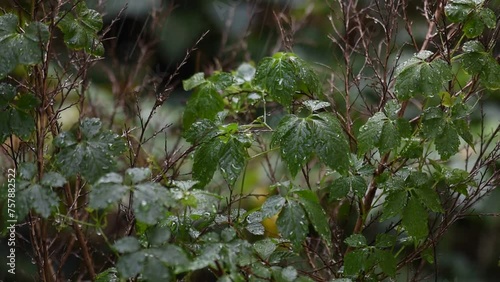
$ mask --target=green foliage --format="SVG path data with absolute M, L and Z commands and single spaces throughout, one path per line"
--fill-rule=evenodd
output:
M 0 118 L 3 122 L 0 125 L 0 143 L 3 143 L 12 133 L 20 138 L 25 139 L 29 137 L 35 128 L 35 124 L 32 113 L 35 107 L 39 105 L 39 100 L 30 93 L 22 94 L 18 94 L 16 88 L 10 84 L 2 83 L 0 85 Z
M 441 59 L 435 59 L 430 62 L 426 61 L 432 57 L 433 53 L 426 50 L 418 53 L 412 58 L 401 65 L 396 71 L 396 76 L 395 91 L 399 99 L 403 100 L 407 100 L 416 96 L 417 95 L 422 95 L 425 97 L 431 97 L 438 94 L 444 83 L 452 79 L 451 68 L 446 62 Z
M 151 116 L 145 121 L 139 114 L 140 127 L 129 127 L 130 120 L 126 120 L 122 136 L 104 128 L 100 119 L 80 117 L 71 129 L 63 131 L 58 121 L 61 111 L 51 101 L 75 103 L 70 95 L 76 94 L 81 112 L 86 107 L 87 69 L 105 51 L 101 42 L 102 16 L 82 3 L 58 7 L 55 19 L 25 20 L 26 15 L 6 13 L 0 17 L 0 78 L 9 80 L 0 84 L 0 142 L 18 170 L 0 194 L 2 207 L 6 207 L 15 182 L 16 215 L 20 223 L 29 213 L 31 231 L 48 233 L 71 225 L 79 240 L 102 236 L 99 246 L 114 264 L 95 276 L 87 268 L 89 279 L 97 281 L 198 281 L 208 271 L 220 281 L 377 281 L 396 278 L 399 268 L 411 258 L 433 263 L 434 258 L 429 246 L 434 245 L 445 228 L 483 195 L 496 172 L 494 143 L 497 132 L 474 135 L 470 127 L 474 120 L 474 105 L 484 96 L 481 90 L 499 90 L 500 66 L 492 54 L 493 45 L 481 36 L 486 28 L 496 28 L 495 14 L 480 0 L 453 0 L 446 3 L 444 22 L 452 25 L 445 28 L 437 20 L 435 38 L 447 39 L 434 53 L 424 49 L 399 66 L 390 66 L 394 54 L 387 50 L 385 65 L 375 56 L 367 61 L 356 77 L 357 64 L 348 65 L 342 92 L 332 71 L 329 93 L 323 93 L 324 84 L 310 65 L 293 53 L 280 52 L 255 63 L 243 63 L 233 71 L 216 71 L 207 76 L 200 72 L 183 81 L 184 91 L 192 91 L 183 114 L 182 140 L 169 152 L 171 134 L 176 135 L 177 127 L 166 133 L 165 152 L 148 154 L 149 144 L 163 129 L 148 136 L 151 117 L 161 104 L 156 100 Z M 66 47 L 71 50 L 70 63 L 90 58 L 76 75 L 69 72 L 58 78 L 62 60 L 53 52 L 56 27 L 60 29 Z M 126 231 L 105 235 L 109 218 L 117 214 L 127 220 Z M 375 86 L 364 82 L 366 66 L 376 71 Z M 461 156 L 453 157 L 465 146 L 467 155 L 464 168 L 454 168 Z M 9 76 L 19 64 L 25 68 L 27 78 Z M 89 252 L 82 252 L 83 261 L 93 261 L 94 244 Z M 344 228 L 344 221 L 353 219 L 354 230 Z M 460 30 L 465 34 L 460 38 L 446 30 Z M 117 129 L 114 113 L 108 128 Z M 255 178 L 256 174 L 268 176 L 268 183 Z M 380 98 L 376 106 L 370 104 L 371 95 Z M 468 164 L 473 158 L 471 150 L 477 157 L 472 170 Z M 377 235 L 365 228 L 376 225 Z M 57 78 L 43 76 L 54 71 Z M 262 167 L 263 173 L 255 173 L 255 167 Z M 79 247 L 88 250 L 85 240 Z M 365 87 L 374 93 L 365 93 Z
M 69 177 L 79 174 L 91 182 L 95 182 L 99 177 L 112 170 L 115 163 L 113 158 L 125 150 L 125 143 L 119 136 L 109 131 L 105 131 L 101 130 L 102 125 L 99 119 L 94 118 L 92 119 L 84 119 L 76 126 L 69 131 L 62 132 L 54 139 L 53 144 L 60 149 L 56 156 L 55 163 L 61 170 L 64 176 Z
M 2 50 L 0 53 L 0 79 L 4 78 L 7 75 L 19 64 L 24 65 L 34 65 L 42 62 L 43 50 L 42 46 L 46 43 L 49 37 L 48 27 L 44 24 L 40 22 L 32 22 L 25 26 L 20 27 L 18 16 L 9 13 L 0 16 L 0 49 Z
M 445 7 L 445 12 L 448 19 L 452 22 L 463 24 L 462 30 L 468 38 L 473 38 L 482 34 L 485 27 L 490 28 L 494 28 L 496 24 L 496 18 L 494 12 L 490 9 L 484 6 L 484 0 L 451 0 Z
M 74 50 L 83 50 L 93 55 L 100 56 L 104 55 L 104 48 L 97 33 L 102 29 L 103 24 L 101 15 L 97 11 L 87 8 L 85 2 L 80 2 L 69 11 L 60 11 L 58 26 L 64 34 L 64 41 L 68 47 Z

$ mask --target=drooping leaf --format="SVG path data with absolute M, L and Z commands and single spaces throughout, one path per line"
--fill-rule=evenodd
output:
M 128 190 L 130 188 L 122 184 L 123 180 L 122 176 L 116 173 L 108 173 L 102 177 L 93 185 L 91 190 L 89 194 L 89 207 L 95 209 L 99 209 L 106 208 L 115 203 L 119 201 L 125 194 Z
M 301 166 L 307 162 L 311 157 L 314 151 L 314 139 L 315 137 L 310 125 L 306 119 L 293 116 L 287 116 L 280 122 L 273 137 L 272 144 L 279 144 L 281 156 L 287 165 L 292 177 L 295 177 Z
M 134 277 L 138 274 L 143 270 L 143 266 L 146 258 L 146 255 L 144 251 L 139 251 L 134 253 L 130 253 L 120 256 L 116 264 L 116 267 L 121 276 L 127 278 Z
M 293 65 L 286 53 L 280 53 L 275 54 L 273 57 L 268 57 L 261 60 L 257 67 L 255 77 L 255 82 L 267 91 L 271 97 L 279 103 L 285 106 L 289 106 L 297 89 L 297 78 L 295 66 Z
M 381 112 L 377 112 L 371 117 L 368 120 L 359 130 L 358 139 L 358 156 L 364 155 L 367 152 L 372 149 L 379 143 L 380 137 L 382 133 L 382 129 L 384 124 L 384 120 L 386 119 L 385 115 Z
M 292 55 L 293 56 L 289 56 L 289 60 L 291 61 L 294 66 L 296 70 L 296 74 L 298 78 L 298 89 L 302 91 L 307 94 L 312 94 L 318 96 L 322 96 L 322 89 L 321 84 L 318 77 L 310 65 L 300 58 Z
M 218 112 L 222 111 L 224 108 L 224 104 L 223 100 L 221 96 L 217 91 L 213 83 L 205 83 L 198 87 L 192 95 L 188 101 L 183 115 L 183 123 L 185 130 L 189 129 L 192 124 L 198 120 L 205 119 L 214 120 L 216 117 Z
M 297 202 L 293 201 L 287 201 L 280 213 L 276 222 L 279 231 L 282 236 L 290 241 L 294 246 L 297 250 L 305 239 L 308 231 L 308 223 L 305 212 L 301 206 Z
M 206 142 L 201 144 L 196 150 L 194 155 L 193 174 L 193 179 L 199 181 L 198 186 L 203 187 L 210 182 L 217 168 L 218 163 L 221 149 L 224 144 L 217 138 L 213 138 L 210 142 Z
M 422 121 L 422 133 L 425 137 L 433 139 L 442 134 L 446 123 L 443 112 L 440 108 L 436 107 L 430 107 L 425 110 L 423 114 Z
M 27 65 L 34 65 L 40 63 L 42 60 L 42 53 L 44 49 L 42 45 L 48 41 L 49 35 L 48 27 L 44 24 L 40 22 L 32 22 L 25 26 L 18 28 L 19 21 L 17 16 L 13 14 L 8 13 L 0 16 L 0 51 L 0 79 L 1 79 L 8 75 L 18 64 Z
M 104 47 L 97 34 L 102 29 L 103 23 L 101 15 L 97 11 L 87 8 L 85 2 L 79 2 L 71 11 L 62 11 L 59 15 L 59 19 L 58 26 L 64 35 L 64 41 L 68 47 L 74 50 L 83 50 L 92 55 L 101 56 L 104 54 Z
M 319 100 L 307 100 L 302 103 L 302 104 L 312 112 L 318 111 L 318 110 L 329 107 L 331 103 Z
M 243 144 L 233 137 L 231 137 L 228 142 L 227 142 L 221 146 L 220 151 L 219 166 L 222 172 L 224 178 L 232 187 L 235 183 L 235 182 L 244 168 L 248 154 Z
M 277 245 L 271 238 L 266 238 L 258 241 L 253 244 L 253 248 L 262 259 L 267 260 L 272 253 L 276 250 L 278 246 Z
M 459 148 L 460 142 L 458 134 L 454 127 L 450 124 L 446 124 L 441 135 L 440 135 L 435 139 L 435 143 L 436 149 L 439 153 L 442 160 L 446 160 L 457 153 Z
M 163 262 L 152 255 L 151 255 L 146 258 L 144 264 L 143 269 L 141 273 L 142 276 L 145 281 L 172 281 L 171 269 L 163 263 Z
M 402 214 L 402 221 L 401 223 L 409 235 L 417 239 L 418 240 L 423 239 L 427 236 L 428 232 L 428 228 L 427 224 L 428 218 L 428 214 L 427 212 L 418 199 L 414 197 L 410 197 L 406 206 Z
M 388 120 L 383 125 L 378 144 L 379 149 L 381 154 L 384 154 L 399 146 L 401 139 L 401 135 L 400 137 L 399 131 L 396 126 L 392 121 Z
M 422 95 L 426 97 L 431 97 L 438 94 L 444 83 L 448 81 L 452 78 L 451 73 L 451 68 L 447 63 L 440 59 L 435 59 L 431 62 L 424 61 L 433 54 L 428 51 L 423 51 L 418 54 L 412 59 L 398 68 L 396 77 L 395 90 L 399 99 L 403 100 L 407 100 L 418 94 Z
M 424 206 L 430 210 L 436 212 L 443 212 L 443 209 L 441 205 L 439 196 L 436 192 L 436 191 L 432 189 L 427 186 L 422 186 L 414 189 L 414 191 L 417 197 Z
M 183 137 L 189 142 L 193 144 L 201 143 L 203 141 L 208 141 L 214 137 L 218 134 L 217 126 L 216 126 L 215 122 L 207 119 L 203 119 L 196 122 L 191 125 L 188 130 L 184 132 Z
M 385 233 L 381 233 L 376 236 L 376 241 L 375 246 L 378 248 L 389 248 L 395 245 L 397 237 L 394 235 L 389 234 Z
M 332 236 L 329 224 L 327 218 L 328 218 L 319 201 L 316 195 L 312 191 L 308 190 L 301 190 L 294 193 L 299 196 L 298 201 L 302 206 L 306 212 L 309 221 L 327 245 L 331 246 L 331 236 Z
M 312 134 L 311 138 L 314 142 L 314 151 L 321 161 L 331 168 L 343 173 L 347 172 L 349 165 L 349 156 L 350 150 L 348 141 L 343 132 L 343 130 L 338 120 L 331 114 L 326 112 L 312 115 Z
M 393 278 L 396 274 L 397 266 L 397 261 L 392 252 L 385 250 L 383 250 L 375 249 L 374 253 L 375 259 L 380 267 L 384 273 Z
M 361 272 L 364 268 L 365 261 L 367 256 L 366 252 L 362 249 L 358 249 L 353 251 L 346 254 L 344 258 L 344 271 L 345 275 L 352 276 L 356 275 Z
M 399 190 L 401 191 L 394 191 L 388 194 L 383 204 L 383 213 L 380 219 L 382 221 L 386 220 L 392 217 L 399 215 L 401 215 L 406 204 L 407 200 L 407 192 L 403 190 Z
M 151 178 L 151 170 L 148 168 L 140 168 L 134 167 L 126 170 L 125 175 L 125 183 L 136 184 L 142 182 Z

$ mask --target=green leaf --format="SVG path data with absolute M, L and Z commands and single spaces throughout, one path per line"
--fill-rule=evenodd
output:
M 377 233 L 375 246 L 378 248 L 389 248 L 393 247 L 396 243 L 396 241 L 397 237 L 393 235 L 385 233 L 381 233 L 379 234 L 378 235 Z
M 65 177 L 70 177 L 79 173 L 86 179 L 92 183 L 96 181 L 99 177 L 112 170 L 115 164 L 114 157 L 125 151 L 125 143 L 123 139 L 110 131 L 102 131 L 100 128 L 100 123 L 97 124 L 94 119 L 83 119 L 80 123 L 78 128 L 74 128 L 70 131 L 61 133 L 54 139 L 53 144 L 61 149 L 56 156 L 56 164 Z M 76 138 L 78 129 L 82 130 L 82 138 L 78 143 Z
M 346 177 L 341 177 L 333 181 L 332 185 L 329 187 L 330 195 L 330 199 L 338 199 L 346 197 L 349 191 L 353 191 L 358 197 L 363 197 L 367 189 L 367 184 L 364 178 L 360 176 L 348 176 Z
M 485 52 L 483 45 L 477 40 L 465 42 L 462 48 L 465 53 L 455 57 L 452 59 L 458 59 L 466 72 L 471 75 L 479 75 L 481 83 L 488 89 L 500 89 L 500 66 L 489 52 Z
M 222 175 L 229 185 L 234 186 L 235 183 L 241 172 L 244 168 L 248 154 L 243 144 L 239 142 L 236 138 L 231 137 L 228 142 L 222 145 L 219 152 L 220 156 L 219 161 L 219 166 L 222 172 Z
M 406 205 L 407 197 L 407 192 L 403 190 L 397 190 L 388 194 L 383 204 L 383 213 L 380 219 L 382 221 L 386 220 L 392 217 L 403 214 L 402 213 L 405 205 Z
M 445 7 L 445 14 L 451 22 L 460 23 L 464 24 L 462 29 L 465 35 L 470 38 L 476 37 L 482 34 L 484 27 L 494 28 L 496 24 L 496 18 L 494 12 L 490 9 L 483 6 L 484 1 L 468 0 L 451 0 Z
M 261 258 L 265 260 L 267 260 L 272 253 L 276 250 L 278 246 L 277 245 L 271 238 L 266 238 L 264 239 L 253 243 L 253 247 L 255 251 L 259 256 Z
M 18 64 L 27 65 L 34 65 L 42 62 L 42 53 L 44 49 L 42 45 L 48 41 L 49 35 L 48 27 L 44 24 L 39 22 L 32 22 L 25 26 L 18 27 L 18 18 L 16 15 L 8 13 L 0 16 L 0 50 L 3 50 L 0 53 L 0 79 L 6 77 Z
M 314 141 L 314 151 L 321 161 L 333 169 L 335 169 L 341 173 L 345 173 L 348 169 L 349 165 L 349 158 L 350 150 L 348 141 L 338 120 L 331 114 L 326 112 L 312 115 L 312 136 L 309 138 Z
M 422 156 L 423 152 L 423 146 L 420 142 L 419 140 L 410 140 L 404 147 L 401 152 L 401 156 L 407 158 L 411 159 L 412 158 L 418 158 Z
M 211 264 L 216 260 L 220 259 L 220 253 L 224 246 L 223 244 L 217 243 L 210 244 L 206 244 L 200 249 L 199 254 L 195 257 L 193 261 L 184 265 L 179 268 L 178 272 L 191 271 L 204 268 Z
M 279 124 L 272 139 L 272 144 L 278 143 L 281 148 L 280 152 L 283 159 L 287 165 L 292 177 L 295 177 L 301 166 L 305 164 L 312 156 L 314 148 L 314 141 L 315 137 L 309 124 L 306 119 L 294 117 L 285 117 Z
M 278 53 L 271 57 L 267 57 L 260 61 L 256 70 L 255 83 L 265 89 L 273 99 L 284 106 L 288 106 L 292 103 L 293 97 L 297 88 L 297 83 L 296 70 L 294 65 L 288 58 L 287 54 L 283 53 Z
M 224 102 L 221 96 L 217 91 L 213 83 L 205 83 L 198 87 L 192 95 L 188 101 L 184 113 L 183 119 L 183 123 L 185 130 L 190 128 L 193 123 L 198 120 L 205 119 L 214 120 L 216 117 L 218 112 L 222 111 L 224 108 Z
M 301 103 L 312 112 L 318 111 L 318 110 L 326 108 L 330 106 L 330 103 L 328 102 L 323 101 L 319 100 L 307 100 Z
M 95 282 L 119 282 L 118 273 L 117 269 L 115 267 L 111 267 L 100 273 L 95 277 Z
M 358 156 L 363 155 L 372 149 L 379 143 L 380 137 L 382 133 L 382 129 L 384 125 L 384 120 L 386 119 L 385 115 L 381 112 L 377 112 L 371 117 L 368 120 L 364 125 L 360 127 L 358 135 Z
M 26 189 L 19 192 L 20 201 L 25 201 L 28 205 L 29 209 L 33 209 L 44 218 L 48 218 L 51 214 L 54 209 L 58 206 L 59 199 L 56 193 L 48 187 L 44 187 L 38 184 L 32 184 Z
M 150 182 L 152 183 L 144 183 L 135 186 L 133 197 L 133 207 L 137 220 L 138 220 L 147 224 L 154 224 L 165 218 L 168 208 L 172 201 L 167 193 L 167 190 L 158 183 Z
M 352 234 L 352 235 L 345 239 L 344 241 L 349 247 L 358 248 L 364 247 L 367 246 L 367 242 L 365 237 L 361 234 Z
M 465 21 L 470 13 L 475 9 L 478 4 L 482 4 L 483 1 L 467 0 L 450 0 L 445 7 L 445 13 L 448 18 L 451 22 L 461 22 Z
M 312 191 L 308 190 L 301 190 L 294 193 L 299 196 L 298 200 L 306 212 L 309 221 L 312 225 L 316 231 L 321 237 L 326 244 L 330 246 L 332 240 L 330 227 L 328 222 L 328 218 L 319 201 L 316 195 Z
M 397 266 L 397 261 L 393 254 L 390 251 L 375 249 L 374 254 L 375 258 L 378 263 L 378 264 L 384 273 L 393 278 L 396 274 Z
M 458 134 L 454 127 L 450 124 L 446 124 L 443 130 L 442 134 L 435 139 L 435 144 L 436 148 L 439 153 L 442 160 L 446 160 L 458 152 L 460 142 Z
M 268 218 L 273 216 L 277 214 L 282 208 L 285 204 L 286 201 L 285 198 L 279 195 L 274 195 L 268 198 L 267 198 L 263 205 L 261 209 L 263 218 Z
M 28 138 L 33 130 L 35 129 L 35 124 L 32 112 L 39 103 L 38 99 L 33 95 L 28 93 L 17 95 L 17 89 L 13 86 L 2 82 L 0 85 L 0 118 L 3 122 L 0 125 L 0 143 L 4 142 L 9 135 L 14 134 L 21 138 Z
M 137 168 L 133 167 L 135 168 L 130 168 L 126 170 L 125 175 L 125 181 L 126 183 L 135 184 L 142 182 L 146 180 L 150 180 L 151 178 L 151 171 L 148 167 L 142 168 Z
M 392 121 L 388 120 L 384 124 L 381 132 L 379 141 L 377 142 L 377 146 L 378 146 L 381 154 L 384 154 L 399 146 L 401 139 L 401 137 L 398 130 L 395 125 Z
M 142 278 L 146 281 L 172 281 L 172 277 L 171 270 L 160 260 L 153 256 L 148 256 L 145 261 L 142 272 L 141 270 Z
M 346 254 L 344 258 L 344 274 L 348 276 L 355 276 L 363 270 L 366 258 L 366 254 L 364 250 L 362 249 L 358 249 L 353 251 Z
M 415 237 L 417 240 L 421 239 L 425 239 L 428 233 L 428 225 L 427 227 L 428 214 L 427 212 L 418 199 L 414 197 L 410 197 L 406 206 L 402 214 L 402 221 L 401 223 L 407 232 L 409 236 Z
M 191 125 L 188 130 L 184 131 L 183 137 L 189 142 L 193 144 L 197 144 L 203 141 L 208 141 L 215 137 L 218 133 L 217 126 L 214 121 L 206 119 L 201 120 L 196 122 Z
M 303 209 L 297 202 L 293 201 L 287 201 L 280 213 L 276 222 L 279 231 L 282 237 L 291 241 L 291 242 L 297 250 L 305 239 L 308 232 L 308 224 L 305 213 Z
M 210 182 L 217 168 L 215 164 L 219 163 L 220 157 L 219 158 L 221 149 L 224 144 L 217 138 L 213 138 L 210 142 L 202 143 L 196 150 L 194 155 L 193 174 L 193 179 L 199 181 L 198 186 L 203 187 Z
M 436 212 L 443 212 L 443 209 L 441 205 L 439 196 L 436 192 L 436 191 L 427 186 L 423 186 L 416 188 L 413 190 L 418 198 L 422 204 L 430 210 Z
M 420 94 L 426 97 L 431 97 L 438 94 L 443 84 L 452 79 L 451 68 L 447 63 L 440 59 L 436 59 L 429 63 L 424 60 L 432 54 L 430 51 L 423 51 L 424 53 L 421 52 L 398 68 L 397 73 L 395 87 L 395 91 L 399 99 L 403 100 L 407 100 L 418 94 Z
M 202 72 L 198 72 L 188 79 L 182 81 L 184 91 L 188 91 L 204 83 L 205 83 L 204 73 Z
M 30 181 L 31 180 L 35 177 L 37 172 L 37 168 L 35 163 L 28 162 L 24 162 L 20 164 L 19 169 L 19 175 L 22 179 Z
M 56 187 L 60 187 L 64 185 L 67 182 L 65 178 L 60 174 L 56 172 L 46 172 L 43 177 L 40 183 L 45 186 Z
M 232 75 L 229 73 L 216 71 L 212 76 L 208 78 L 209 81 L 213 83 L 213 85 L 217 91 L 221 92 L 223 91 L 234 83 L 234 79 Z
M 97 11 L 87 8 L 85 2 L 80 2 L 70 11 L 62 11 L 59 15 L 59 19 L 58 26 L 64 35 L 64 41 L 68 47 L 74 50 L 83 50 L 92 55 L 101 56 L 104 54 L 104 48 L 97 34 L 102 29 L 103 23 L 101 15 Z
M 93 185 L 91 190 L 89 194 L 89 207 L 95 209 L 101 209 L 106 208 L 122 199 L 127 191 L 130 188 L 122 184 L 123 179 L 120 174 L 112 173 L 108 173 L 102 177 Z
M 443 131 L 446 123 L 443 112 L 440 108 L 436 107 L 432 107 L 426 109 L 423 114 L 422 123 L 422 134 L 426 137 L 431 139 L 443 134 Z
M 133 277 L 137 275 L 142 272 L 144 263 L 146 258 L 144 250 L 139 252 L 131 253 L 120 256 L 116 264 L 116 267 L 120 275 L 121 276 L 126 278 Z
M 299 81 L 298 86 L 300 90 L 307 94 L 312 94 L 318 96 L 322 95 L 322 87 L 318 77 L 310 65 L 300 58 L 294 55 L 289 55 L 289 59 L 295 67 L 297 77 Z
M 113 244 L 113 248 L 117 251 L 121 253 L 131 253 L 136 252 L 141 249 L 141 246 L 137 238 L 131 236 L 127 236 L 122 238 L 118 240 Z

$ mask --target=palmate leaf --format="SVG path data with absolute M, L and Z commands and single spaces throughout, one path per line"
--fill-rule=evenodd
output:
M 490 9 L 484 6 L 484 0 L 451 0 L 445 7 L 445 14 L 451 22 L 458 23 L 463 23 L 463 27 L 462 29 L 464 33 L 469 39 L 481 35 L 485 27 L 494 28 L 496 24 L 496 18 L 494 12 Z
M 318 114 L 313 114 L 306 118 L 300 118 L 295 115 L 286 115 L 280 122 L 273 135 L 271 144 L 273 147 L 280 146 L 280 150 L 281 156 L 286 163 L 293 178 L 303 165 L 311 158 L 314 152 L 321 161 L 330 167 L 337 170 L 342 173 L 346 172 L 349 164 L 349 145 L 338 120 L 332 115 L 328 113 L 320 113 Z
M 297 202 L 293 201 L 287 201 L 280 213 L 276 222 L 279 231 L 282 236 L 287 239 L 291 241 L 295 248 L 299 248 L 301 244 L 305 239 L 308 232 L 308 222 L 304 210 Z
M 33 65 L 41 62 L 43 49 L 41 45 L 48 41 L 49 35 L 48 27 L 44 24 L 39 22 L 32 22 L 27 25 L 22 27 L 22 29 L 18 29 L 18 17 L 15 15 L 10 13 L 0 16 L 0 79 L 4 78 L 9 73 L 19 64 L 26 65 Z M 25 32 L 18 32 L 21 30 Z
M 58 206 L 59 199 L 56 193 L 49 187 L 45 187 L 41 185 L 37 184 L 31 184 L 25 189 L 21 190 L 18 194 L 19 202 L 26 203 L 28 210 L 33 209 L 44 218 L 48 218 L 56 207 Z M 25 214 L 22 214 L 21 217 L 25 217 Z
M 426 97 L 431 97 L 438 94 L 444 83 L 452 79 L 451 68 L 447 63 L 440 59 L 435 59 L 430 63 L 425 61 L 434 53 L 427 51 L 422 51 L 414 56 L 414 57 L 399 67 L 396 72 L 397 72 L 395 87 L 395 91 L 399 99 L 403 100 L 407 100 L 418 94 L 420 94 Z
M 110 131 L 101 131 L 101 122 L 96 119 L 87 119 L 81 121 L 78 128 L 75 127 L 71 130 L 60 134 L 54 139 L 53 144 L 61 149 L 56 156 L 55 163 L 63 175 L 67 177 L 73 176 L 79 173 L 86 179 L 94 183 L 98 178 L 111 170 L 115 163 L 114 158 L 126 150 L 125 143 L 122 138 Z M 78 142 L 76 137 L 79 129 L 82 133 L 82 138 Z
M 500 66 L 489 52 L 486 52 L 482 44 L 477 40 L 465 42 L 462 48 L 464 53 L 453 58 L 453 60 L 459 60 L 462 66 L 467 73 L 471 75 L 479 75 L 481 83 L 487 88 L 492 90 L 500 88 Z
M 88 53 L 93 55 L 100 56 L 104 55 L 104 48 L 97 34 L 102 29 L 103 23 L 101 15 L 97 11 L 87 8 L 85 2 L 79 2 L 72 11 L 62 11 L 59 15 L 60 22 L 59 20 L 58 26 L 64 35 L 64 41 L 68 47 L 74 50 L 84 50 Z

